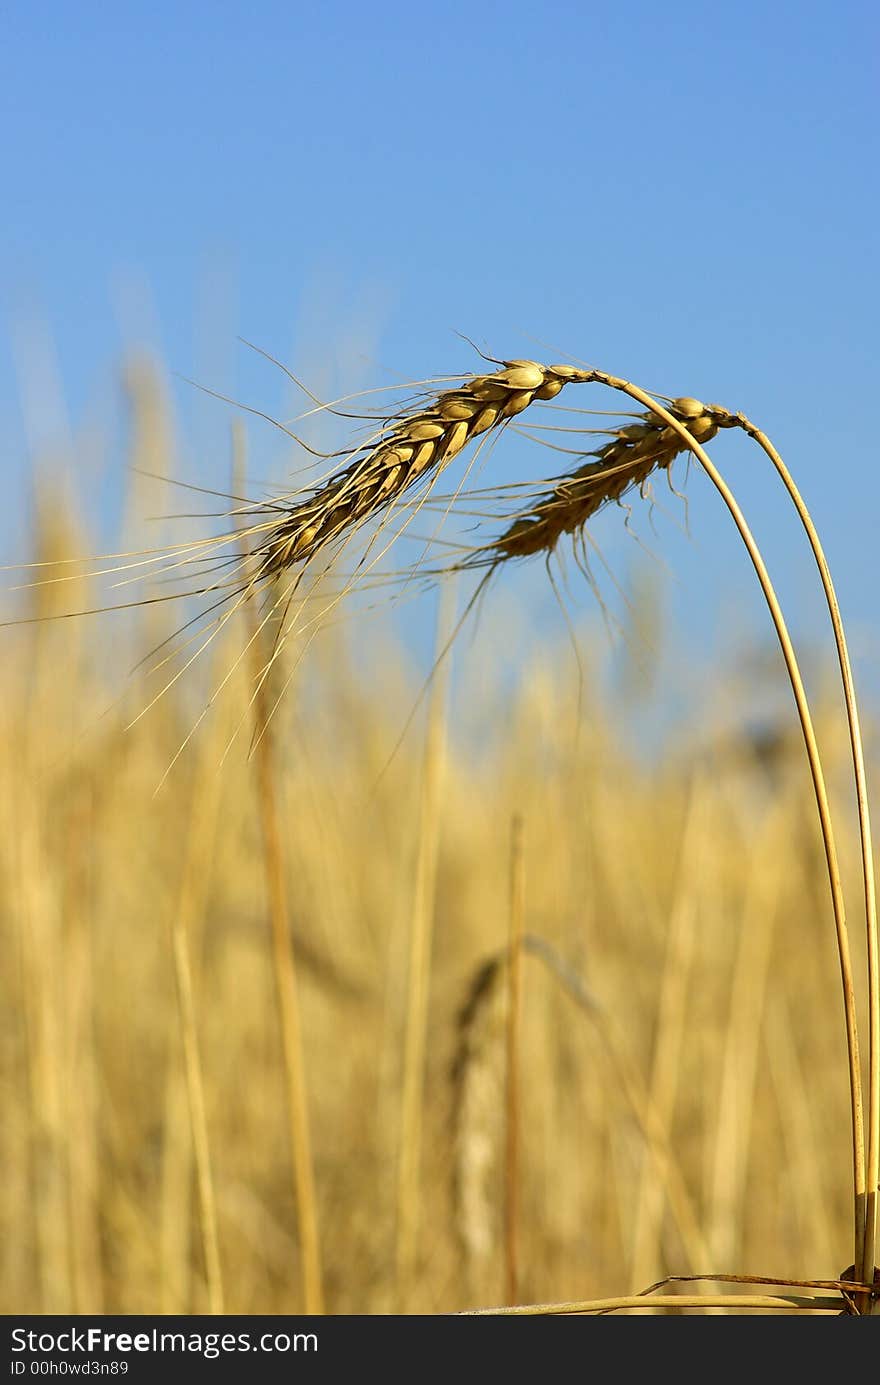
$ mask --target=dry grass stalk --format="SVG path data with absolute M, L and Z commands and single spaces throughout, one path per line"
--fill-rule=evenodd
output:
M 186 860 L 178 904 L 171 921 L 171 936 L 189 1114 L 199 1202 L 199 1215 L 210 1315 L 223 1315 L 225 1301 L 219 1244 L 219 1236 L 205 1097 L 205 1089 L 199 1046 L 191 957 L 191 930 L 193 919 L 200 914 L 203 901 L 203 883 L 207 878 L 207 868 L 213 841 L 214 818 L 210 807 L 216 808 L 216 796 L 205 784 L 206 793 L 197 795 L 200 807 L 192 816 Z
M 504 1093 L 504 1033 L 501 1002 L 505 954 L 496 954 L 478 967 L 471 979 L 466 997 L 457 1017 L 456 1048 L 451 1074 L 453 1089 L 453 1185 L 456 1231 L 464 1261 L 469 1297 L 481 1292 L 485 1268 L 495 1244 L 498 1199 L 495 1185 L 497 1112 Z
M 192 1112 L 186 1081 L 185 1063 L 177 1041 L 169 1054 L 166 1076 L 162 1117 L 162 1142 L 159 1179 L 159 1215 L 157 1232 L 156 1275 L 158 1282 L 155 1300 L 161 1315 L 176 1315 L 192 1311 L 192 1286 L 196 1275 L 191 1243 L 193 1162 Z M 178 1000 L 172 1022 L 180 1030 L 180 1008 Z
M 34 804 L 29 800 L 19 806 L 20 858 L 18 862 L 20 896 L 17 900 L 15 917 L 19 920 L 21 969 L 27 1040 L 31 1112 L 32 1205 L 42 1313 L 70 1313 L 73 1299 L 70 1266 L 69 1169 L 66 1146 L 69 1117 L 69 1093 L 64 1082 L 65 1058 L 64 1012 L 59 971 L 51 959 L 62 957 L 58 901 L 43 861 L 44 843 Z
M 16 748 L 21 783 L 15 804 L 15 831 L 10 840 L 12 851 L 7 867 L 12 893 L 10 920 L 16 925 L 20 999 L 23 1011 L 30 1105 L 31 1173 L 28 1208 L 34 1224 L 40 1311 L 50 1314 L 76 1312 L 78 1255 L 71 1244 L 80 1220 L 71 1202 L 75 1192 L 85 1191 L 77 1183 L 78 1168 L 93 1111 L 82 1111 L 82 1129 L 73 1136 L 77 1086 L 74 1073 L 83 1055 L 77 1049 L 71 993 L 75 961 L 75 933 L 82 935 L 83 918 L 75 919 L 81 898 L 70 915 L 69 859 L 59 879 L 52 871 L 51 824 L 48 815 L 40 811 L 38 789 L 54 750 L 53 729 L 43 725 L 35 708 L 54 682 L 73 682 L 79 671 L 79 648 L 60 649 L 57 634 L 44 626 L 36 631 L 28 677 L 29 712 L 23 725 L 21 745 Z M 51 490 L 41 482 L 37 489 L 37 548 L 54 574 L 70 552 L 71 531 L 65 511 L 52 503 Z M 54 615 L 56 594 L 52 588 L 32 599 L 35 616 Z
M 667 1145 L 671 1145 L 686 1033 L 687 996 L 692 977 L 699 907 L 693 882 L 701 879 L 699 827 L 705 810 L 701 787 L 699 782 L 692 784 L 682 834 L 674 895 L 671 906 L 650 1077 L 647 1088 L 649 1102 Z M 636 1202 L 635 1233 L 632 1257 L 631 1283 L 635 1289 L 657 1275 L 661 1251 L 665 1189 L 655 1179 L 653 1166 L 646 1152 Z
M 556 1315 L 594 1315 L 625 1311 L 638 1312 L 674 1311 L 713 1308 L 725 1309 L 734 1312 L 762 1310 L 785 1314 L 818 1315 L 840 1315 L 843 1299 L 833 1296 L 716 1294 L 655 1294 L 650 1297 L 634 1295 L 567 1303 L 541 1304 L 465 1311 L 458 1316 L 533 1316 Z
M 176 1053 L 172 1055 L 167 1080 L 163 1166 L 161 1295 L 166 1312 L 186 1312 L 190 1306 L 188 1278 L 190 1188 L 194 1163 L 200 1233 L 209 1313 L 221 1316 L 226 1304 L 222 1270 L 216 1194 L 208 1126 L 204 1076 L 195 1001 L 200 943 L 204 927 L 221 802 L 222 777 L 216 773 L 215 744 L 205 743 L 196 768 L 180 883 L 170 922 L 171 944 L 177 1002 L 177 1019 L 191 1144 L 181 1138 L 181 1075 Z M 217 672 L 229 657 L 229 649 L 217 650 Z
M 179 916 L 172 929 L 172 946 L 179 1005 L 188 1101 L 199 1197 L 200 1219 L 207 1280 L 209 1312 L 213 1315 L 223 1315 L 224 1300 L 216 1208 L 210 1157 L 203 1081 L 196 1029 L 192 979 L 187 933 L 180 924 Z
M 525 901 L 525 872 L 522 817 L 515 815 L 511 825 L 510 893 L 509 908 L 507 1026 L 505 1204 L 505 1264 L 506 1302 L 517 1303 L 519 1296 L 520 1149 L 521 1098 L 520 1091 L 521 1042 L 523 1009 L 523 948 Z
M 70 811 L 64 895 L 67 1035 L 65 1042 L 67 1060 L 66 1089 L 77 1094 L 75 1119 L 68 1118 L 68 1159 L 72 1301 L 75 1314 L 102 1313 L 104 1299 L 102 1253 L 99 1219 L 99 1137 L 96 1117 L 100 1104 L 95 1059 L 94 1013 L 96 972 L 92 932 L 92 858 L 90 847 L 95 831 L 92 785 L 84 786 Z
M 246 608 L 250 619 L 250 640 L 255 671 L 254 716 L 258 801 L 263 840 L 265 874 L 272 930 L 273 956 L 287 1085 L 288 1116 L 303 1277 L 304 1309 L 310 1316 L 324 1313 L 323 1280 L 306 1074 L 297 973 L 287 902 L 286 865 L 277 796 L 273 735 L 270 724 L 271 711 L 265 677 L 267 665 L 256 610 L 251 602 Z M 245 442 L 243 428 L 237 427 L 233 436 L 234 465 L 236 476 L 244 476 Z
M 411 1298 L 417 1269 L 419 1228 L 421 1217 L 421 1176 L 424 1085 L 439 836 L 439 825 L 446 753 L 446 729 L 448 664 L 443 663 L 441 676 L 433 684 L 428 708 L 423 767 L 417 862 L 412 906 L 404 1045 L 397 1203 L 396 1269 L 398 1300 L 404 1306 Z M 448 641 L 452 621 L 453 585 L 450 581 L 442 593 L 437 623 L 437 648 L 442 649 Z
M 764 1058 L 780 1109 L 785 1107 L 786 1119 L 781 1122 L 786 1164 L 791 1186 L 798 1188 L 798 1196 L 790 1199 L 789 1215 L 802 1224 L 804 1232 L 816 1248 L 816 1264 L 834 1267 L 836 1250 L 831 1227 L 828 1191 L 822 1184 L 816 1163 L 819 1141 L 815 1104 L 811 1099 L 809 1075 L 797 1050 L 795 1018 L 785 997 L 775 995 L 768 1004 L 764 1028 Z
M 782 858 L 786 816 L 778 803 L 766 817 L 761 834 L 760 853 L 750 876 L 737 931 L 736 953 L 731 978 L 729 1005 L 719 1086 L 713 1166 L 710 1183 L 709 1220 L 713 1264 L 738 1264 L 743 1246 L 743 1226 L 752 1125 L 761 1046 L 762 1027 L 773 942 L 778 914 L 781 877 L 770 868 L 773 860 Z

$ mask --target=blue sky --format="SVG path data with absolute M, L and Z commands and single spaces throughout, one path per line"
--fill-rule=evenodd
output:
M 362 384 L 471 368 L 472 358 L 453 332 L 469 333 L 503 356 L 572 354 L 668 393 L 689 393 L 745 409 L 775 437 L 797 475 L 825 538 L 866 678 L 877 656 L 876 631 L 877 6 L 866 2 L 695 4 L 374 4 L 216 3 L 29 4 L 6 3 L 0 69 L 4 211 L 0 227 L 0 413 L 5 514 L 0 539 L 10 553 L 26 502 L 30 447 L 51 447 L 66 427 L 119 440 L 119 359 L 138 343 L 159 352 L 168 367 L 275 412 L 289 412 L 289 395 L 276 374 L 235 343 L 240 332 L 319 382 Z M 659 545 L 672 572 L 673 614 L 695 650 L 715 651 L 720 627 L 751 630 L 761 618 L 750 573 L 709 486 L 690 479 L 692 541 L 663 523 Z M 799 537 L 758 459 L 726 437 L 716 452 L 759 531 L 797 628 L 810 640 L 823 628 Z M 173 386 L 189 475 L 225 477 L 225 410 L 179 383 Z M 627 567 L 634 545 L 622 538 L 619 561 Z

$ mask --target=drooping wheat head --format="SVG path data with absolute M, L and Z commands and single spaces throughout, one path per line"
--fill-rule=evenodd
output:
M 462 565 L 469 567 L 492 566 L 508 560 L 552 553 L 564 536 L 576 535 L 608 503 L 619 502 L 633 488 L 641 488 L 643 495 L 650 476 L 658 470 L 668 470 L 676 458 L 688 449 L 680 435 L 655 415 L 646 411 L 637 422 L 616 430 L 612 440 L 587 455 L 589 459 L 574 471 L 560 478 L 537 501 L 516 516 L 501 536 L 479 549 Z M 721 428 L 731 426 L 730 415 L 720 405 L 706 405 L 692 397 L 680 397 L 671 402 L 670 411 L 685 424 L 690 434 L 699 444 L 710 440 Z
M 402 496 L 447 465 L 473 440 L 499 429 L 536 402 L 553 400 L 568 383 L 581 383 L 593 378 L 592 372 L 568 365 L 545 366 L 530 360 L 510 360 L 496 373 L 463 377 L 460 385 L 421 402 L 421 406 L 385 420 L 377 434 L 338 471 L 307 495 L 288 506 L 283 521 L 273 524 L 256 550 L 261 578 L 273 577 L 295 565 L 308 563 L 319 551 L 386 509 Z

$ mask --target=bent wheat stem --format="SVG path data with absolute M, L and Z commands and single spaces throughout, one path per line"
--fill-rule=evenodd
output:
M 641 403 L 678 434 L 684 444 L 698 460 L 724 501 L 750 557 L 775 628 L 794 696 L 810 767 L 827 864 L 843 989 L 850 1087 L 854 1194 L 854 1225 L 857 1266 L 864 1262 L 866 1237 L 865 1212 L 866 1181 L 864 1123 L 855 994 L 845 908 L 838 857 L 826 784 L 811 714 L 798 662 L 782 611 L 762 555 L 733 493 L 699 442 L 690 435 L 685 424 L 672 412 L 634 384 L 600 371 L 590 371 L 593 378 Z M 718 413 L 730 418 L 725 410 Z
M 867 936 L 869 1022 L 869 1099 L 867 1127 L 865 1225 L 860 1278 L 865 1283 L 873 1283 L 877 1254 L 878 1185 L 880 1181 L 880 950 L 872 835 L 865 766 L 858 707 L 847 641 L 830 569 L 817 531 L 804 501 L 785 463 L 767 436 L 742 413 L 737 413 L 733 419 L 763 449 L 778 473 L 797 511 L 813 553 L 828 606 L 842 680 L 853 766 L 859 823 Z

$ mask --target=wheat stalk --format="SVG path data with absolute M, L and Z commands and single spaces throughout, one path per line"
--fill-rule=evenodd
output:
M 287 863 L 279 800 L 278 777 L 265 674 L 268 667 L 262 647 L 264 622 L 258 622 L 253 605 L 249 605 L 246 613 L 250 618 L 247 646 L 253 657 L 256 684 L 253 702 L 257 788 L 268 910 L 270 914 L 273 958 L 286 1083 L 287 1111 L 297 1221 L 302 1258 L 303 1306 L 308 1315 L 324 1315 L 323 1268 L 315 1176 L 297 958 L 291 932 L 287 888 Z M 233 472 L 244 476 L 247 438 L 241 425 L 233 431 Z M 245 536 L 240 541 L 245 561 L 248 556 Z
M 525 898 L 524 826 L 521 814 L 515 814 L 511 826 L 509 881 L 509 898 L 506 1084 L 505 1217 L 504 1233 L 506 1302 L 515 1303 L 519 1300 L 520 1184 L 521 1066 L 524 992 L 523 953 Z
M 876 1255 L 878 1200 L 880 1193 L 880 944 L 870 811 L 860 722 L 851 663 L 843 622 L 829 566 L 819 536 L 806 505 L 784 461 L 767 436 L 741 411 L 732 416 L 733 423 L 744 430 L 762 449 L 771 461 L 792 501 L 805 532 L 818 570 L 829 612 L 841 676 L 847 720 L 857 800 L 865 907 L 868 975 L 869 1033 L 869 1109 L 865 1144 L 866 1166 L 865 1229 L 860 1268 L 861 1278 L 867 1283 L 872 1282 Z
M 441 814 L 446 762 L 447 704 L 445 680 L 435 682 L 428 711 L 423 760 L 417 858 L 410 925 L 406 1015 L 403 1042 L 400 1136 L 397 1191 L 397 1221 L 395 1256 L 398 1303 L 402 1312 L 411 1301 L 418 1270 L 419 1235 L 422 1209 L 422 1178 L 423 1116 L 431 978 Z M 454 587 L 451 582 L 443 592 L 437 617 L 437 645 L 444 645 L 454 612 Z
M 480 964 L 469 979 L 467 994 L 457 1017 L 455 1054 L 451 1070 L 453 1097 L 452 1119 L 454 1148 L 453 1183 L 456 1233 L 460 1243 L 470 1294 L 485 1277 L 479 1273 L 488 1264 L 495 1238 L 496 1111 L 504 1089 L 503 1020 L 500 1003 L 506 954 L 496 954 Z
M 567 1303 L 550 1303 L 465 1311 L 457 1316 L 534 1316 L 557 1315 L 601 1315 L 628 1310 L 641 1312 L 715 1308 L 739 1311 L 763 1310 L 814 1315 L 841 1315 L 841 1304 L 845 1300 L 837 1296 L 704 1294 L 657 1294 L 650 1296 L 634 1295 Z

